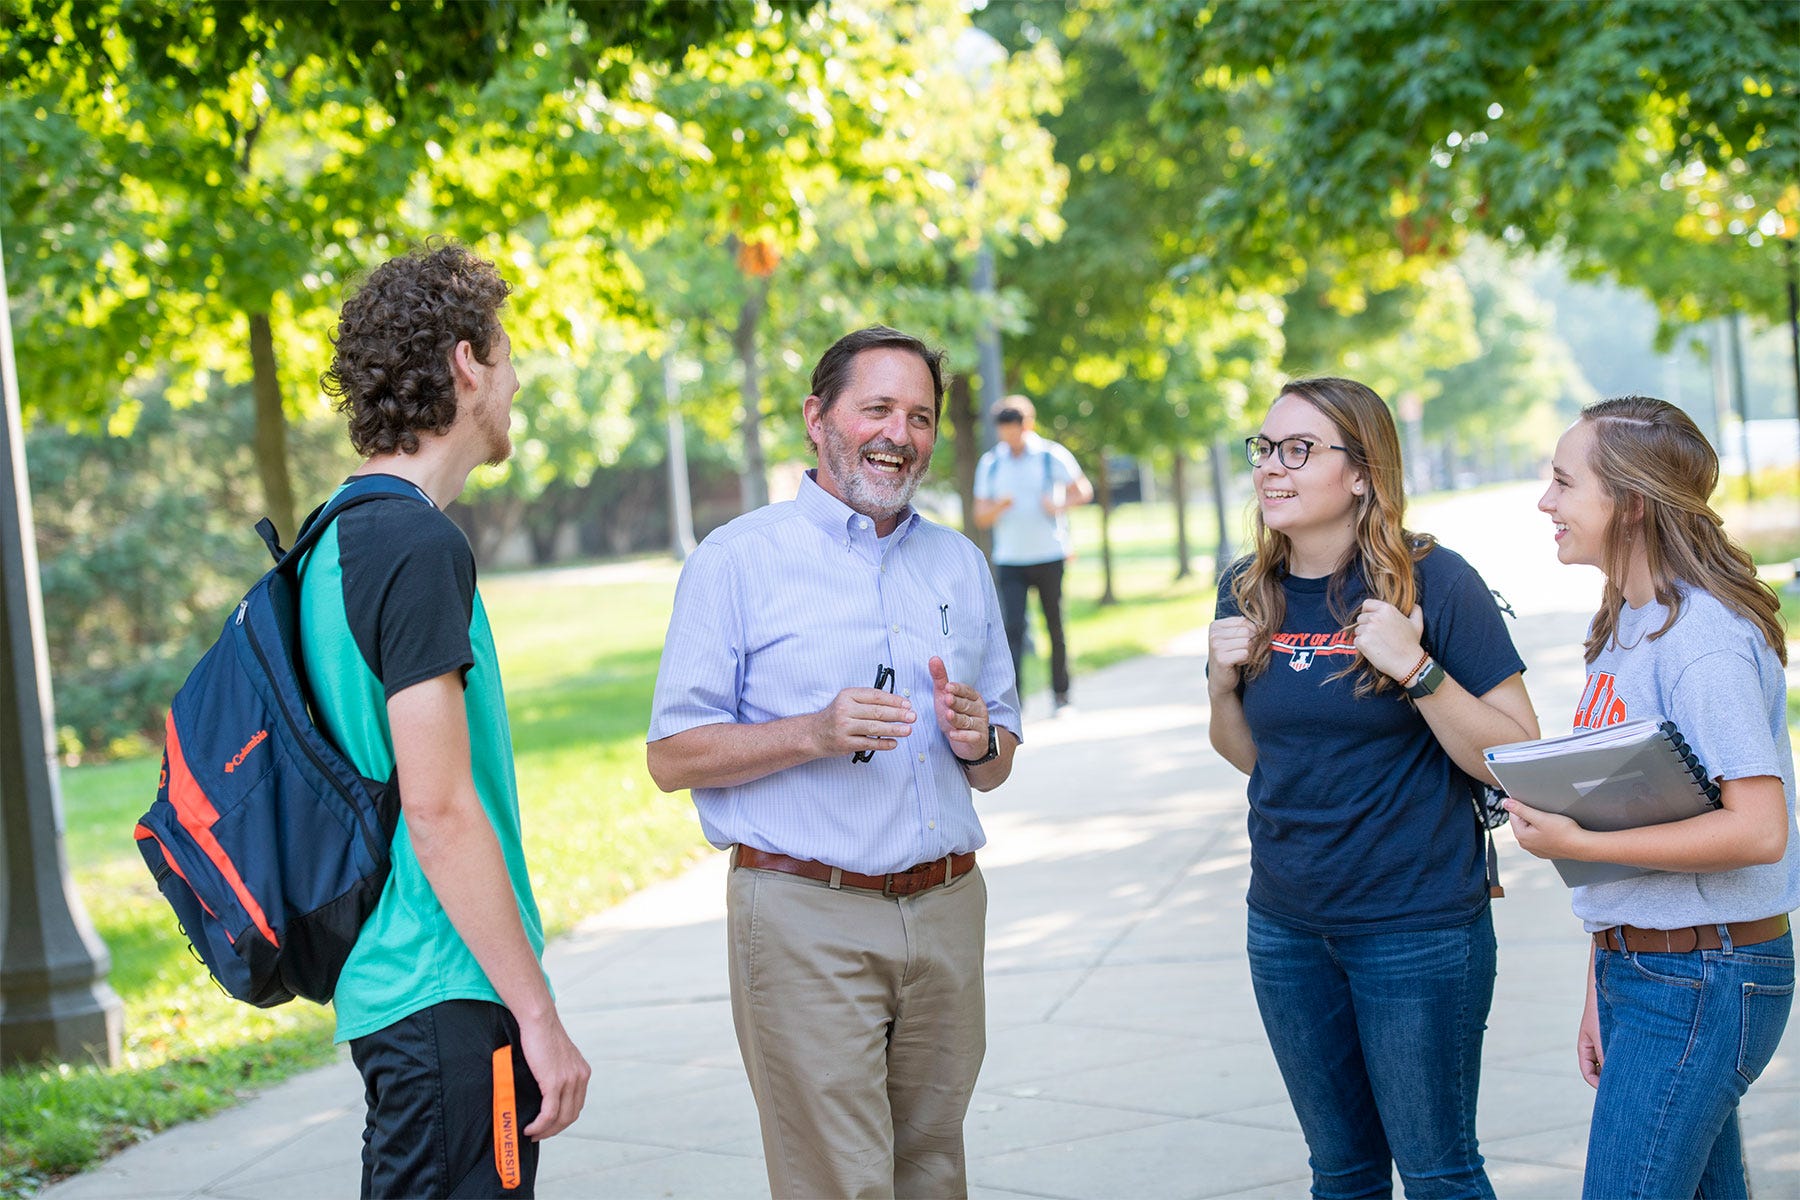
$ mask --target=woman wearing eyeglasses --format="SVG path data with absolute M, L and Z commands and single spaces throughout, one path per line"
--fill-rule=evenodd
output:
M 1559 560 L 1600 567 L 1606 584 L 1584 648 L 1589 674 L 1575 713 L 1576 727 L 1600 728 L 1641 717 L 1672 719 L 1721 789 L 1722 807 L 1679 822 L 1617 831 L 1586 831 L 1567 818 L 1507 801 L 1518 843 L 1534 855 L 1646 867 L 1649 873 L 1573 888 L 1572 907 L 1592 937 L 1586 1003 L 1577 1038 L 1578 1069 L 1597 1090 L 1586 1158 L 1584 1197 L 1741 1199 L 1749 1194 L 1737 1112 L 1740 1099 L 1772 1058 L 1790 1016 L 1796 965 L 1788 913 L 1800 905 L 1800 837 L 1795 824 L 1795 771 L 1788 726 L 1785 635 L 1777 596 L 1757 578 L 1751 557 L 1727 537 L 1708 501 L 1719 480 L 1718 457 L 1689 416 L 1662 400 L 1625 396 L 1589 406 L 1558 442 L 1550 485 L 1537 506 L 1553 520 Z
M 1397 1165 L 1408 1197 L 1493 1197 L 1474 1131 L 1480 1050 L 1493 989 L 1495 950 L 1483 838 L 1468 779 L 1488 780 L 1482 752 L 1490 746 L 1539 736 L 1517 655 L 1488 586 L 1461 557 L 1402 526 L 1405 501 L 1398 437 L 1386 403 L 1370 389 L 1348 379 L 1318 378 L 1289 382 L 1248 444 L 1257 500 L 1254 549 L 1223 580 L 1209 639 L 1210 741 L 1225 758 L 1248 775 L 1252 869 L 1248 900 L 1248 954 L 1259 1011 L 1309 1148 L 1315 1197 L 1387 1196 Z

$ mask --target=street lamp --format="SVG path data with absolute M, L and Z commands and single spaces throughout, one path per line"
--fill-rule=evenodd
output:
M 48 1060 L 118 1062 L 122 1005 L 105 978 L 110 960 L 75 894 L 67 868 L 54 748 L 51 696 L 3 257 L 0 245 L 0 885 L 0 1067 Z

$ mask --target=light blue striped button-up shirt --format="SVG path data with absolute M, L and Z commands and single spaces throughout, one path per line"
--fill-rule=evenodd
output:
M 1009 652 L 990 571 L 979 550 L 964 536 L 910 512 L 887 539 L 876 538 L 872 522 L 821 488 L 808 472 L 795 499 L 746 514 L 710 534 L 689 558 L 680 578 L 655 690 L 649 742 L 718 722 L 756 724 L 822 710 L 843 688 L 872 686 L 882 665 L 894 668 L 894 692 L 910 698 L 919 719 L 898 746 L 857 764 L 848 753 L 816 760 L 735 787 L 692 790 L 704 833 L 715 847 L 740 843 L 861 873 L 883 874 L 982 846 L 985 840 L 963 769 L 937 725 L 928 659 L 941 656 L 953 681 L 971 684 L 984 696 L 992 723 L 1021 734 L 1018 701 Z

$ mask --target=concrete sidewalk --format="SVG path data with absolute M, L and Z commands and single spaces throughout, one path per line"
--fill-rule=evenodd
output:
M 1243 947 L 1248 858 L 1242 777 L 1209 750 L 1204 732 L 1203 640 L 1082 678 L 1077 713 L 1031 723 L 1013 780 L 980 803 L 991 842 L 981 857 L 991 893 L 988 957 L 989 1050 L 967 1124 L 972 1192 L 985 1197 L 1297 1197 L 1307 1193 L 1306 1151 L 1255 1013 Z M 588 1106 L 577 1125 L 545 1146 L 538 1188 L 543 1196 L 734 1197 L 766 1195 L 756 1120 L 732 1031 L 725 974 L 723 857 L 714 856 L 685 876 L 645 891 L 555 944 L 547 960 L 571 1031 L 596 1067 Z M 1575 1073 L 1573 1043 L 1582 997 L 1585 942 L 1558 877 L 1501 836 L 1506 898 L 1494 906 L 1500 944 L 1499 985 L 1486 1046 L 1479 1128 L 1493 1181 L 1501 1197 L 1577 1197 L 1592 1093 Z M 57 1200 L 173 1196 L 257 1199 L 354 1196 L 362 1122 L 360 1081 L 346 1060 L 294 1080 L 215 1119 L 171 1130 L 44 1194 Z M 1759 1196 L 1800 1197 L 1800 1039 L 1793 1036 L 1744 1104 L 1744 1122 Z M 1579 692 L 1582 614 L 1539 609 L 1514 627 L 1547 734 Z

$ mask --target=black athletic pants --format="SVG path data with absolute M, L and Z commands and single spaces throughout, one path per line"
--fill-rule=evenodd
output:
M 1025 565 L 999 565 L 998 581 L 1008 642 L 1023 701 L 1022 671 L 1023 645 L 1027 620 L 1028 589 L 1036 588 L 1044 614 L 1050 643 L 1050 672 L 1053 693 L 1058 700 L 1067 698 L 1070 685 L 1061 601 L 1064 560 L 1059 559 L 1048 562 Z
M 542 1096 L 521 1052 L 517 1022 L 504 1007 L 487 1001 L 453 1000 L 433 1005 L 351 1043 L 352 1057 L 364 1080 L 368 1111 L 364 1135 L 362 1197 L 532 1197 L 539 1146 L 520 1131 L 538 1116 Z

